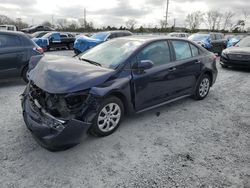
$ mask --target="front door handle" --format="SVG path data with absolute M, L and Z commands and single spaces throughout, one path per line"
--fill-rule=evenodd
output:
M 200 64 L 202 62 L 200 60 L 196 60 L 195 63 L 196 64 Z
M 176 70 L 176 67 L 171 67 L 173 68 L 169 68 L 169 72 L 172 72 Z

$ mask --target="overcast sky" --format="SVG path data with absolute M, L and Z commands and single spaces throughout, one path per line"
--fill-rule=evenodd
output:
M 92 21 L 96 27 L 100 27 L 106 25 L 117 26 L 124 25 L 125 21 L 131 18 L 136 19 L 138 24 L 136 25 L 153 26 L 158 25 L 160 20 L 164 18 L 166 6 L 166 0 L 0 0 L 0 14 L 4 14 L 14 19 L 18 17 L 31 24 L 39 24 L 44 21 L 47 20 L 51 22 L 53 16 L 54 20 L 61 18 L 75 19 L 82 18 L 84 7 L 87 11 L 87 21 Z M 169 22 L 171 26 L 175 17 L 177 26 L 183 25 L 186 15 L 191 12 L 195 11 L 222 10 L 220 11 L 231 10 L 238 13 L 237 16 L 241 19 L 240 11 L 244 8 L 250 10 L 250 4 L 249 0 L 170 0 L 169 9 Z

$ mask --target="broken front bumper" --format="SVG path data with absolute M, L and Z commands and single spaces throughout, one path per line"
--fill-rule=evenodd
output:
M 75 145 L 79 143 L 81 138 L 83 134 L 87 132 L 91 124 L 86 122 L 78 121 L 80 120 L 72 119 L 68 120 L 58 119 L 49 114 L 35 104 L 34 101 L 31 101 L 28 96 L 23 96 L 22 100 L 23 116 L 25 123 L 27 127 L 31 132 L 39 143 L 44 147 L 50 150 L 58 150 L 70 147 Z

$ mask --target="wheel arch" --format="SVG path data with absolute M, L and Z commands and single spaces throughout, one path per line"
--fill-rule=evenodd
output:
M 211 85 L 212 87 L 213 81 L 213 75 L 211 71 L 207 70 L 203 72 L 204 73 L 200 75 L 202 76 L 203 75 L 208 75 L 210 79 Z
M 118 91 L 113 91 L 109 93 L 106 97 L 112 96 L 116 97 L 121 100 L 122 103 L 124 108 L 124 112 L 127 116 L 128 115 L 130 111 L 129 109 L 128 100 L 126 96 L 122 93 Z

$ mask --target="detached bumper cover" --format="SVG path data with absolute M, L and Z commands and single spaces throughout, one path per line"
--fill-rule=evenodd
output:
M 24 97 L 22 101 L 23 115 L 24 120 L 27 127 L 42 146 L 49 149 L 57 149 L 69 146 L 69 147 L 79 143 L 82 136 L 87 131 L 91 124 L 80 121 L 75 119 L 67 120 L 63 120 L 55 118 L 49 114 L 43 112 L 38 108 L 34 105 L 32 103 L 28 98 L 29 97 Z

